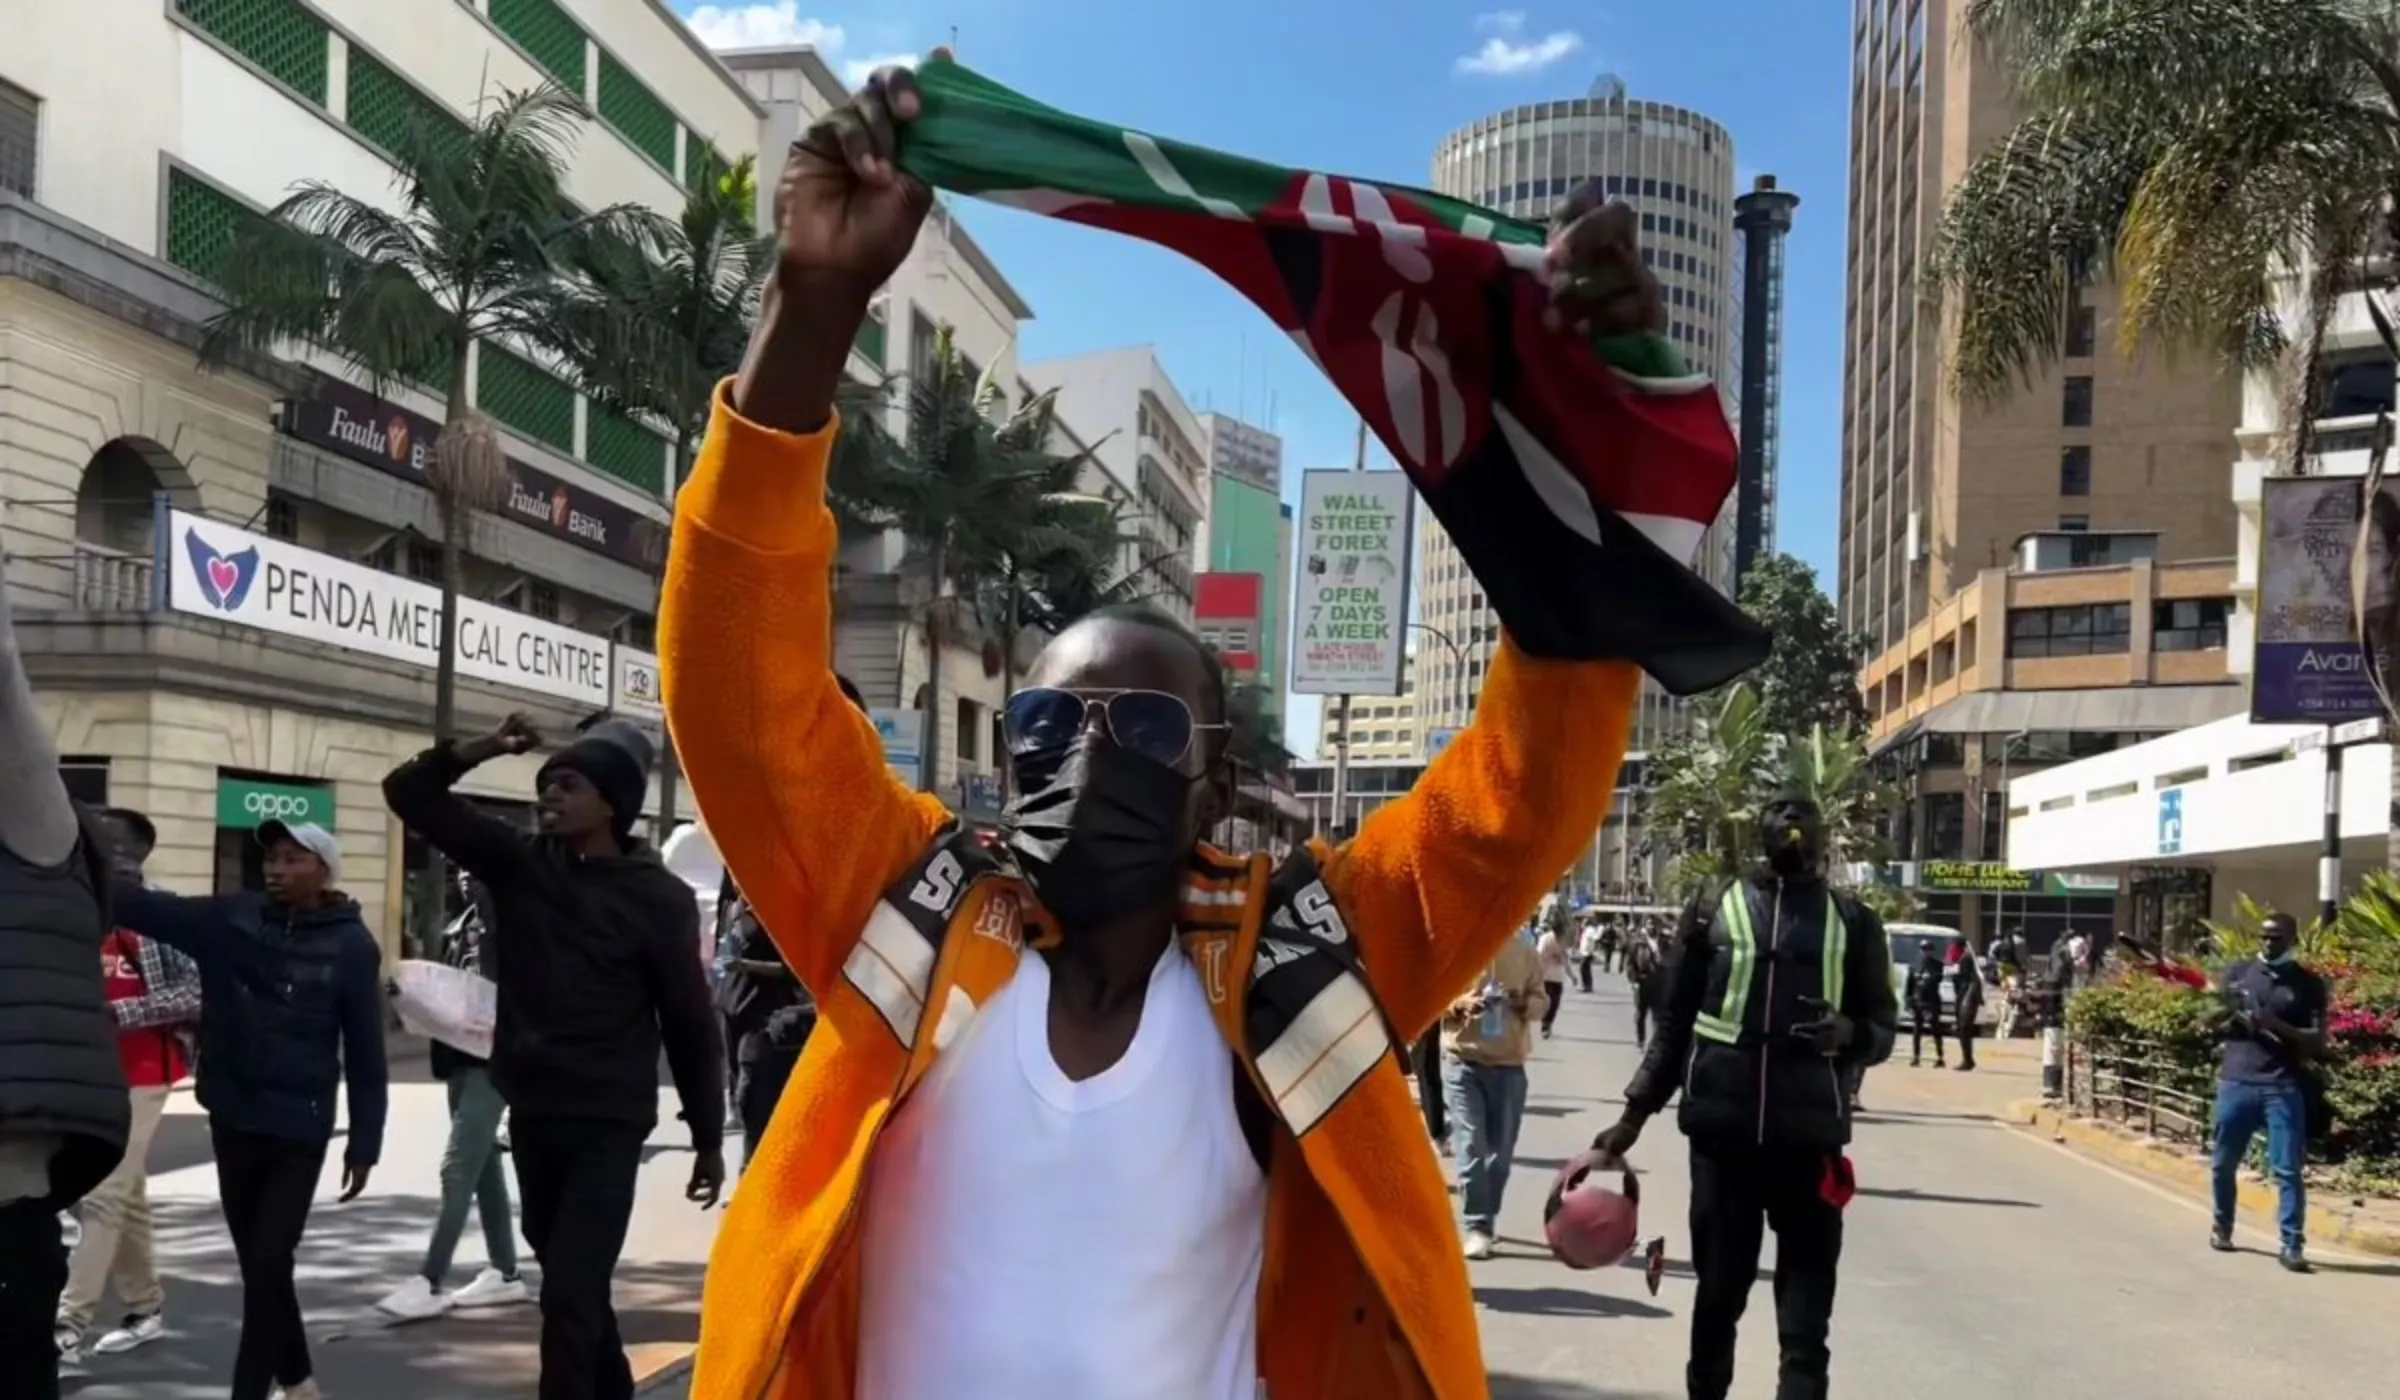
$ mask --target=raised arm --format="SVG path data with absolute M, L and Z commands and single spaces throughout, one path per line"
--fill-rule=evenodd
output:
M 697 463 L 681 492 L 660 610 L 666 708 L 676 747 L 727 867 L 797 976 L 815 993 L 829 992 L 880 895 L 949 818 L 935 798 L 912 792 L 892 776 L 870 722 L 841 693 L 832 671 L 831 577 L 838 536 L 825 496 L 829 455 L 840 426 L 833 403 L 870 301 L 908 254 L 932 197 L 928 188 L 894 172 L 893 127 L 918 115 L 913 82 L 881 73 L 792 147 L 776 191 L 777 256 L 756 330 L 738 378 L 720 391 Z
M 1371 814 L 1354 839 L 1323 857 L 1326 880 L 1360 949 L 1365 972 L 1396 1030 L 1414 1039 L 1477 974 L 1589 842 L 1607 810 L 1629 738 L 1641 673 L 1631 663 L 1545 661 L 1524 656 L 1504 635 L 1485 682 L 1473 722 L 1434 760 L 1409 795 Z
M 180 952 L 204 968 L 213 967 L 222 972 L 238 972 L 254 961 L 250 951 L 253 942 L 235 933 L 228 906 L 242 896 L 185 896 L 148 888 L 134 881 L 118 880 L 111 885 L 111 908 L 115 924 Z
M 509 877 L 529 857 L 531 846 L 528 835 L 455 793 L 454 787 L 470 770 L 501 755 L 528 751 L 538 743 L 538 735 L 523 716 L 513 715 L 491 735 L 463 743 L 441 742 L 402 763 L 387 775 L 382 786 L 389 810 L 433 847 L 480 880 Z

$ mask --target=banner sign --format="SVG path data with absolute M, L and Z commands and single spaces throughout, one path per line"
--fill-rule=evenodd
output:
M 440 657 L 440 593 L 437 587 L 178 511 L 171 513 L 167 554 L 160 564 L 169 574 L 168 601 L 173 610 L 435 669 Z M 458 674 L 598 709 L 610 706 L 613 696 L 610 641 L 488 603 L 460 598 L 454 649 Z
M 917 710 L 875 708 L 869 712 L 888 765 L 896 778 L 911 789 L 921 789 L 925 782 L 923 755 L 923 713 Z
M 1925 861 L 1900 865 L 1901 883 L 1927 893 L 1994 893 L 2061 896 L 2114 894 L 2120 884 L 2114 875 L 2020 870 L 2001 862 L 1967 861 Z M 1913 865 L 1913 880 L 1908 879 Z
M 1322 470 L 1305 473 L 1297 546 L 1300 561 L 1292 619 L 1293 645 L 1289 690 L 1299 695 L 1400 695 L 1402 688 L 1409 571 L 1409 521 L 1412 493 L 1407 477 L 1397 472 Z
M 614 648 L 614 665 L 610 708 L 615 714 L 652 724 L 664 722 L 663 693 L 659 658 L 654 654 L 619 645 Z
M 1195 575 L 1194 621 L 1202 640 L 1216 650 L 1228 669 L 1238 676 L 1254 676 L 1259 669 L 1265 579 L 1258 573 L 1206 572 Z
M 221 774 L 217 790 L 216 823 L 219 827 L 248 831 L 271 819 L 291 824 L 314 824 L 331 831 L 334 827 L 334 794 L 331 786 L 247 778 Z
M 286 403 L 280 425 L 290 436 L 405 479 L 423 483 L 441 432 L 440 423 L 388 403 L 359 388 L 337 380 L 323 380 L 313 398 Z M 512 458 L 506 460 L 509 488 L 497 515 L 647 571 L 655 571 L 664 559 L 667 525 L 619 503 Z
M 2357 477 L 2273 477 L 2263 481 L 2250 716 L 2254 722 L 2332 724 L 2382 716 L 2365 650 L 2359 643 L 2359 619 L 2353 603 L 2353 556 L 2359 541 L 2363 482 Z M 2367 622 L 2371 632 L 2388 634 L 2400 619 L 2391 582 L 2396 542 L 2381 528 L 2368 532 Z M 2388 504 L 2373 512 L 2379 524 L 2400 517 Z

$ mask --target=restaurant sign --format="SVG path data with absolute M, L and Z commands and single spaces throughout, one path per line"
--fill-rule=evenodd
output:
M 1931 893 L 1993 893 L 2039 895 L 2107 895 L 2116 892 L 2120 883 L 2114 875 L 2019 870 L 2003 862 L 1956 861 L 1929 861 L 1914 863 L 1914 879 L 1903 882 L 1918 890 Z

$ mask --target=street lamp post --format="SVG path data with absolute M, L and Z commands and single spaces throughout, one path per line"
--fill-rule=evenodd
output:
M 2003 738 L 2000 755 L 2000 785 L 2002 800 L 2000 843 L 2000 858 L 2003 865 L 2013 870 L 2008 841 L 2008 813 L 2010 802 L 2008 791 L 2010 765 L 2015 745 L 2029 737 L 2029 730 L 2020 729 Z M 1997 892 L 1995 907 L 1995 919 L 2005 927 L 2005 905 L 2006 889 Z M 1990 946 L 1991 940 L 1987 935 L 1986 946 Z

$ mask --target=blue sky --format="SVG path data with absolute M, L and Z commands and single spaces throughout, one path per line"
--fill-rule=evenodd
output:
M 1603 71 L 1621 75 L 1633 95 L 1687 106 L 1715 118 L 1734 135 L 1739 183 L 1768 172 L 1803 199 L 1789 244 L 1779 546 L 1831 573 L 1837 508 L 1849 6 L 1784 0 L 1680 0 L 1672 4 L 1394 4 L 1379 0 L 1213 0 L 1200 4 L 1129 4 L 1122 0 L 792 0 L 754 4 L 674 2 L 714 44 L 812 41 L 852 72 L 952 40 L 961 59 L 1042 100 L 1085 115 L 1291 165 L 1424 185 L 1434 147 L 1443 133 L 1502 106 L 1578 95 Z M 1356 420 L 1323 379 L 1252 307 L 1205 273 L 1152 246 L 969 202 L 960 215 L 1037 313 L 1023 331 L 1021 355 L 1034 360 L 1123 344 L 1151 343 L 1189 402 L 1270 422 L 1286 441 L 1288 496 L 1295 499 L 1301 469 L 1347 464 Z M 1296 698 L 1289 738 L 1298 752 L 1313 753 L 1315 705 Z

